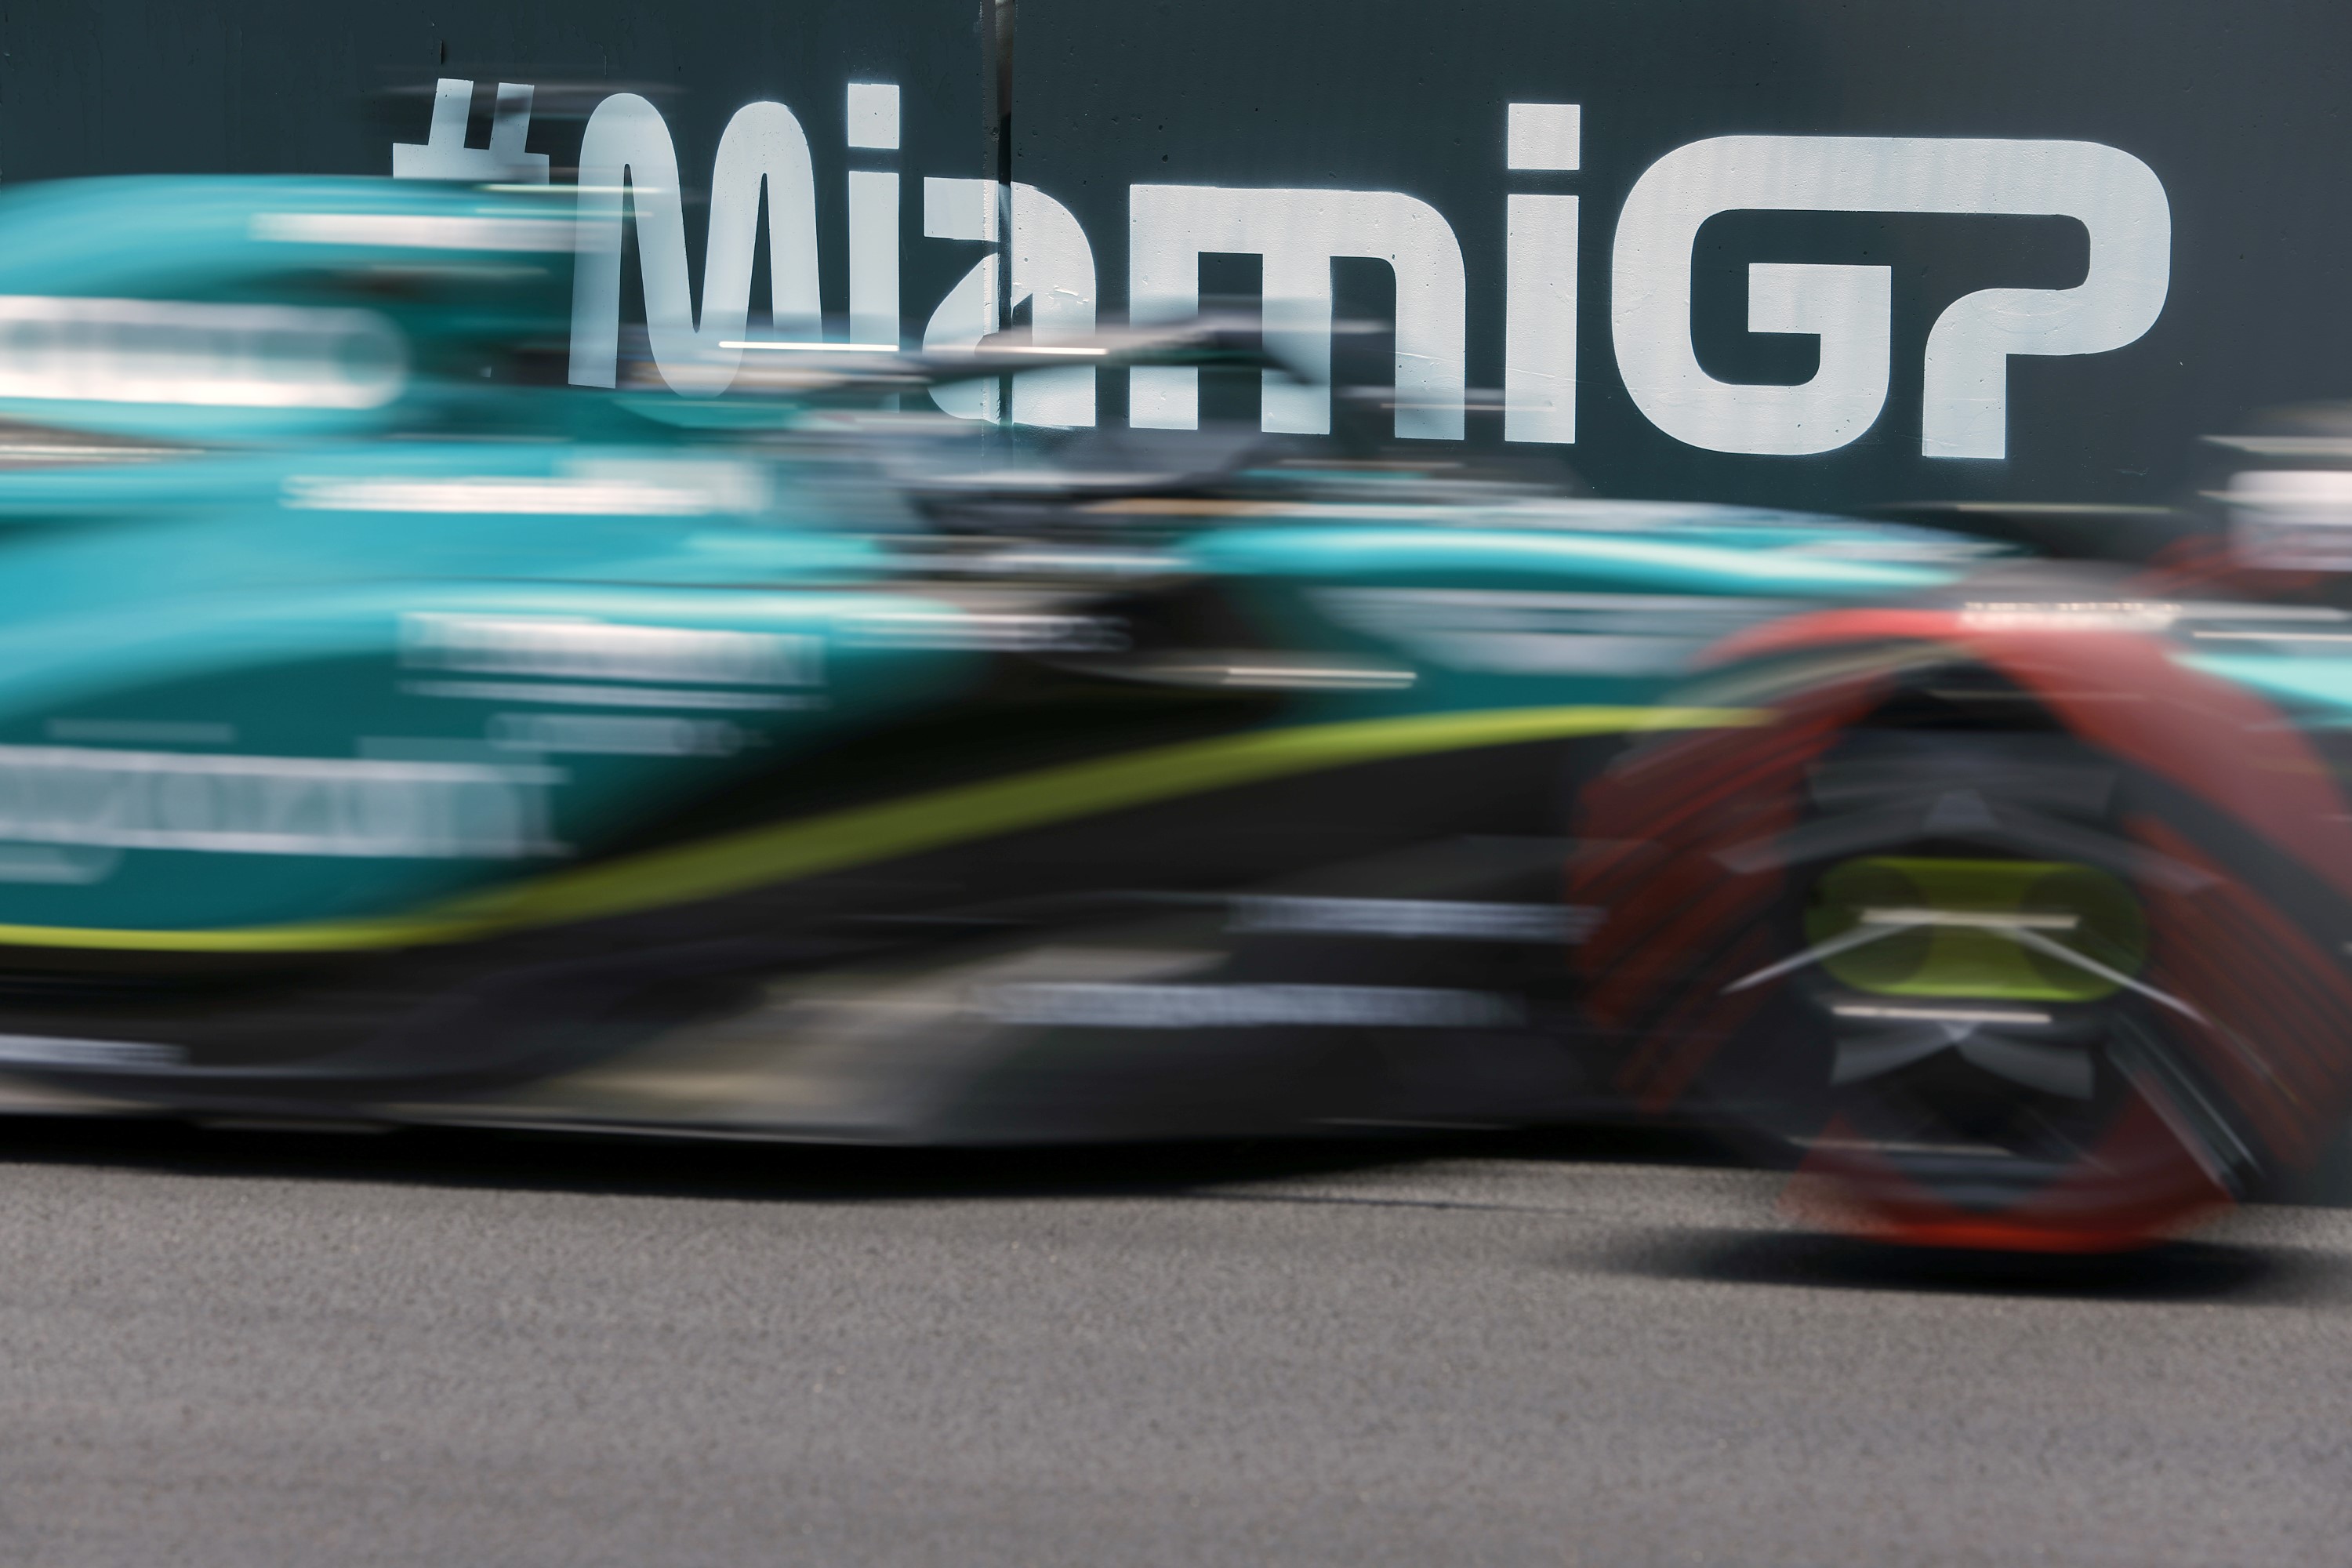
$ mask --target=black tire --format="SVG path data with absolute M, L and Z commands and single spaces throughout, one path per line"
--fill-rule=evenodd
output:
M 2352 921 L 2352 847 L 2340 795 L 2301 738 L 2263 703 L 2174 664 L 2151 637 L 2112 631 L 1969 626 L 1955 613 L 1829 615 L 1787 626 L 1711 686 L 1758 712 L 1759 723 L 1664 741 L 1631 752 L 1590 792 L 1570 898 L 1610 911 L 1580 955 L 1594 1024 L 1622 1040 L 1617 1086 L 1653 1112 L 1705 1103 L 1797 1152 L 1802 1212 L 1841 1227 L 1919 1243 L 2049 1249 L 2115 1248 L 2156 1237 L 2312 1160 L 2342 1117 L 2352 1079 L 2352 984 L 2342 957 Z

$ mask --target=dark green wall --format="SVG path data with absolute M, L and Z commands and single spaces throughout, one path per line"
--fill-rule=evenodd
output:
M 1126 187 L 1131 181 L 1402 190 L 1435 205 L 1454 226 L 1468 270 L 1470 385 L 1494 387 L 1501 375 L 1502 232 L 1507 192 L 1573 192 L 1582 204 L 1579 440 L 1562 453 L 1605 491 L 1841 505 L 1900 497 L 1974 495 L 2129 501 L 2170 500 L 2186 479 L 2196 436 L 2234 427 L 2256 406 L 2352 394 L 2352 6 L 2332 0 L 1021 0 L 1013 143 L 1016 175 L 1056 195 L 1080 216 L 1114 300 L 1126 275 Z M 1878 263 L 1894 268 L 1893 379 L 1885 411 L 1867 436 L 1838 451 L 1810 457 L 1728 457 L 1664 436 L 1627 400 L 1610 346 L 1609 245 L 1626 191 L 1664 153 L 1706 137 L 1751 133 L 2081 139 L 2121 147 L 2152 167 L 2168 193 L 2174 229 L 2170 297 L 2155 328 L 2132 346 L 2094 357 L 2011 359 L 2010 458 L 2000 462 L 1927 460 L 1919 454 L 1921 358 L 1929 324 L 1953 299 L 1985 287 L 2067 287 L 2084 276 L 2082 226 L 2059 218 L 1753 213 L 1718 218 L 1701 232 L 1692 315 L 1701 362 L 1722 379 L 1803 381 L 1815 365 L 1813 340 L 1745 332 L 1746 268 L 1750 260 Z M 1582 169 L 1572 174 L 1513 174 L 1503 166 L 1505 106 L 1515 100 L 1582 105 Z M 1358 303 L 1381 304 L 1383 278 L 1354 272 Z M 1472 414 L 1471 438 L 1496 440 L 1498 420 Z
M 2173 500 L 2190 470 L 2194 440 L 2268 405 L 2352 394 L 2352 317 L 2343 282 L 2352 253 L 2352 8 L 2334 0 L 1020 0 L 1013 84 L 1012 172 L 1070 206 L 1092 244 L 1107 310 L 1124 304 L 1129 186 L 1135 182 L 1365 188 L 1411 193 L 1445 215 L 1465 256 L 1471 386 L 1500 381 L 1503 209 L 1511 192 L 1574 193 L 1582 202 L 1579 440 L 1559 452 L 1605 491 L 1832 505 L 1956 495 L 2133 501 Z M 0 5 L 0 181 L 155 171 L 387 172 L 391 141 L 422 139 L 433 78 L 531 81 L 541 93 L 530 145 L 567 167 L 586 110 L 610 90 L 646 91 L 668 117 L 689 185 L 734 109 L 756 97 L 782 99 L 808 125 L 817 161 L 828 309 L 845 306 L 839 105 L 849 79 L 896 80 L 905 90 L 905 304 L 914 331 L 977 248 L 921 238 L 920 177 L 993 169 L 985 0 L 523 0 L 342 5 L 281 0 L 7 0 Z M 1875 263 L 1894 268 L 1893 385 L 1871 432 L 1841 449 L 1811 457 L 1727 456 L 1671 439 L 1633 407 L 1618 375 L 1609 329 L 1609 241 L 1627 190 L 1664 153 L 1706 137 L 1754 133 L 2091 140 L 2126 150 L 2158 173 L 2173 213 L 2170 295 L 2156 326 L 2131 346 L 2097 355 L 2010 361 L 2010 455 L 2002 461 L 1929 459 L 1919 453 L 1921 353 L 1928 326 L 1952 300 L 1985 287 L 2063 287 L 2082 275 L 2084 229 L 2062 217 L 1730 213 L 1701 231 L 1691 320 L 1702 363 L 1725 380 L 1802 381 L 1813 369 L 1813 339 L 1745 331 L 1746 268 L 1752 260 Z M 1511 174 L 1501 156 L 1505 107 L 1515 100 L 1582 104 L 1583 164 L 1575 174 Z M 1338 274 L 1341 313 L 1388 310 L 1386 269 L 1350 261 Z M 1209 286 L 1248 286 L 1248 268 L 1213 262 Z M 1498 419 L 1473 412 L 1470 440 L 1497 443 Z

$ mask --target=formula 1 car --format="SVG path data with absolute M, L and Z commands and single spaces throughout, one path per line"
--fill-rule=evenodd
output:
M 1038 444 L 906 407 L 950 381 L 1034 371 L 1017 333 L 962 354 L 875 354 L 754 341 L 728 396 L 566 385 L 568 195 L 375 181 L 171 180 L 63 184 L 0 199 L 0 1061 L 16 1107 L 910 1142 L 1024 1142 L 1729 1115 L 1801 1152 L 1845 1225 L 1971 1245 L 2097 1247 L 2140 1239 L 2309 1160 L 2343 1114 L 2351 1020 L 2352 839 L 2325 736 L 2352 708 L 2351 618 L 2305 556 L 2111 562 L 2021 511 L 1872 521 L 1708 505 L 1614 501 L 1363 444 L 1318 449 L 1101 430 Z M 1248 333 L 1213 324 L 1104 336 L 1089 363 L 1260 374 L 1271 362 Z

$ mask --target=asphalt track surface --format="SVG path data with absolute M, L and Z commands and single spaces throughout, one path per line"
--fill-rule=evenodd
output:
M 2126 1262 L 1998 1268 L 1808 1238 L 1777 1226 L 1770 1176 L 1712 1164 L 1695 1145 L 1621 1136 L 1458 1144 L 951 1156 L 411 1136 L 340 1139 L 103 1125 L 0 1124 L 0 1562 L 19 1564 L 1458 1563 L 2339 1563 L 2352 1557 L 2352 1213 L 2323 1206 L 2251 1209 L 2201 1239 Z

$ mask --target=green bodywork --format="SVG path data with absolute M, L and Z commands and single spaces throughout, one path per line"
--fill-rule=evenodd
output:
M 1878 602 L 1953 580 L 1981 550 L 1923 530 L 1737 509 L 1515 500 L 1467 508 L 1306 494 L 1296 507 L 1137 520 L 1150 582 L 1223 584 L 1257 647 L 1347 678 L 1298 685 L 1251 728 L 970 778 L 908 774 L 823 810 L 679 838 L 655 830 L 685 805 L 972 700 L 1002 660 L 975 600 L 908 546 L 921 531 L 809 442 L 769 441 L 644 416 L 667 395 L 561 385 L 569 285 L 562 197 L 375 181 L 135 180 L 35 189 L 0 199 L 0 296 L 155 300 L 373 312 L 404 347 L 399 390 L 373 406 L 328 409 L 7 395 L 0 418 L 141 447 L 131 460 L 22 466 L 0 476 L 0 941 L 30 947 L 177 952 L 288 952 L 406 945 L 643 910 L 1188 793 L 1386 757 L 1665 725 L 1738 722 L 1738 712 L 1659 710 L 1695 650 L 1720 632 L 1822 603 Z M 39 356 L 22 322 L 0 331 L 0 355 Z M 2352 713 L 2352 681 L 2297 695 Z M 534 345 L 554 374 L 518 374 L 514 345 Z

